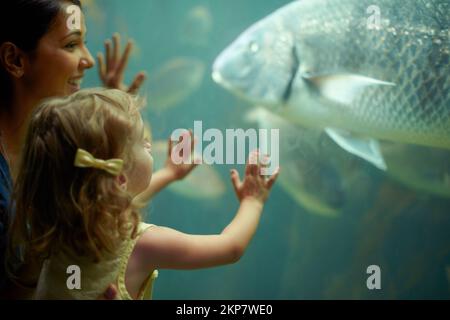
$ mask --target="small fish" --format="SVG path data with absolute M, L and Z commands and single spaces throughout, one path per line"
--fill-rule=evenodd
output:
M 150 109 L 161 111 L 177 106 L 186 99 L 201 86 L 205 71 L 205 66 L 203 62 L 199 60 L 191 58 L 176 58 L 166 63 L 158 70 L 150 75 L 147 86 L 148 90 L 148 101 Z
M 181 25 L 180 30 L 180 38 L 181 42 L 196 46 L 205 46 L 208 44 L 213 26 L 213 19 L 212 15 L 210 11 L 207 7 L 201 5 L 193 8 L 188 12 Z
M 227 89 L 276 112 L 292 122 L 322 129 L 342 148 L 372 163 L 380 169 L 387 168 L 379 147 L 378 139 L 450 149 L 450 72 L 449 65 L 450 47 L 449 43 L 450 5 L 449 0 L 302 0 L 294 1 L 254 24 L 219 55 L 214 64 L 212 76 L 215 81 Z
M 226 186 L 217 171 L 210 166 L 205 164 L 200 165 L 194 170 L 184 179 L 175 183 L 170 185 L 168 189 L 173 192 L 187 198 L 200 200 L 203 199 L 217 199 L 224 195 L 226 191 Z M 167 141 L 157 141 L 152 144 L 152 153 L 154 160 L 154 168 L 158 169 L 162 168 L 167 157 L 168 151 L 168 146 Z

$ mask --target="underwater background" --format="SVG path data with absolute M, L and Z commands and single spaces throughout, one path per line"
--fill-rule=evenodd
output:
M 387 160 L 390 171 L 384 172 L 342 150 L 324 136 L 315 132 L 300 135 L 280 131 L 280 140 L 295 146 L 280 155 L 281 175 L 265 207 L 259 229 L 242 259 L 234 265 L 191 271 L 160 270 L 154 289 L 154 299 L 450 299 L 450 152 L 419 147 L 394 148 Z M 103 50 L 104 40 L 117 32 L 121 33 L 124 47 L 125 39 L 132 38 L 136 44 L 127 69 L 126 83 L 130 83 L 136 73 L 144 69 L 149 77 L 139 92 L 147 97 L 148 105 L 144 114 L 152 129 L 156 170 L 164 159 L 167 139 L 176 128 L 193 128 L 195 121 L 202 120 L 204 130 L 215 127 L 223 132 L 229 128 L 258 128 L 245 115 L 255 106 L 234 96 L 215 84 L 211 78 L 211 66 L 218 54 L 249 26 L 290 1 L 286 0 L 181 0 L 83 0 L 88 32 L 88 46 L 93 54 Z M 243 165 L 215 165 L 197 169 L 189 179 L 162 191 L 145 210 L 147 222 L 174 228 L 187 233 L 220 233 L 232 219 L 238 206 L 229 177 L 229 170 L 235 167 L 243 173 Z M 369 276 L 366 271 L 371 264 L 381 267 L 381 290 L 368 290 L 366 283 Z M 85 87 L 99 86 L 100 82 L 95 70 L 86 76 Z

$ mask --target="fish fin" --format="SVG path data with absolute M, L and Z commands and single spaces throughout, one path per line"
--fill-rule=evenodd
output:
M 259 124 L 265 117 L 270 116 L 270 112 L 268 111 L 262 107 L 257 106 L 255 107 L 244 114 L 244 121 L 248 123 L 257 123 Z
M 363 90 L 369 86 L 395 86 L 395 84 L 393 83 L 353 74 L 337 74 L 314 76 L 306 74 L 303 77 L 317 88 L 321 95 L 333 101 L 346 105 L 350 104 L 355 98 L 360 95 Z
M 387 166 L 383 157 L 381 153 L 378 141 L 374 139 L 368 138 L 353 137 L 350 133 L 344 130 L 332 128 L 326 128 L 325 131 L 339 146 L 350 153 L 355 155 L 371 163 L 381 170 L 387 170 Z
M 298 53 L 299 51 L 296 44 L 295 43 L 292 49 L 292 61 L 293 61 L 291 73 L 291 77 L 286 87 L 286 89 L 282 97 L 282 102 L 287 103 L 292 93 L 292 92 L 297 75 L 299 71 L 300 61 L 299 63 Z

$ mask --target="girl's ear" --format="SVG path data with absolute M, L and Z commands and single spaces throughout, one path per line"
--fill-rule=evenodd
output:
M 116 179 L 119 185 L 123 190 L 127 190 L 127 179 L 126 177 L 123 173 L 118 176 L 117 177 Z

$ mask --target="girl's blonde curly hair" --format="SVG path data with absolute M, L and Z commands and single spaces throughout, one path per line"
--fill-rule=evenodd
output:
M 10 228 L 9 261 L 26 262 L 30 260 L 41 261 L 60 251 L 78 255 L 92 257 L 93 261 L 100 261 L 106 252 L 113 253 L 124 238 L 136 235 L 140 214 L 132 204 L 132 198 L 119 184 L 116 177 L 103 170 L 91 168 L 80 168 L 73 166 L 77 149 L 81 148 L 89 152 L 97 159 L 105 159 L 119 158 L 124 160 L 124 171 L 130 169 L 134 162 L 130 158 L 132 147 L 142 133 L 138 130 L 141 119 L 139 111 L 142 103 L 139 99 L 119 90 L 90 89 L 80 91 L 68 97 L 49 99 L 36 108 L 31 118 L 20 164 L 20 171 L 14 189 L 15 216 Z

